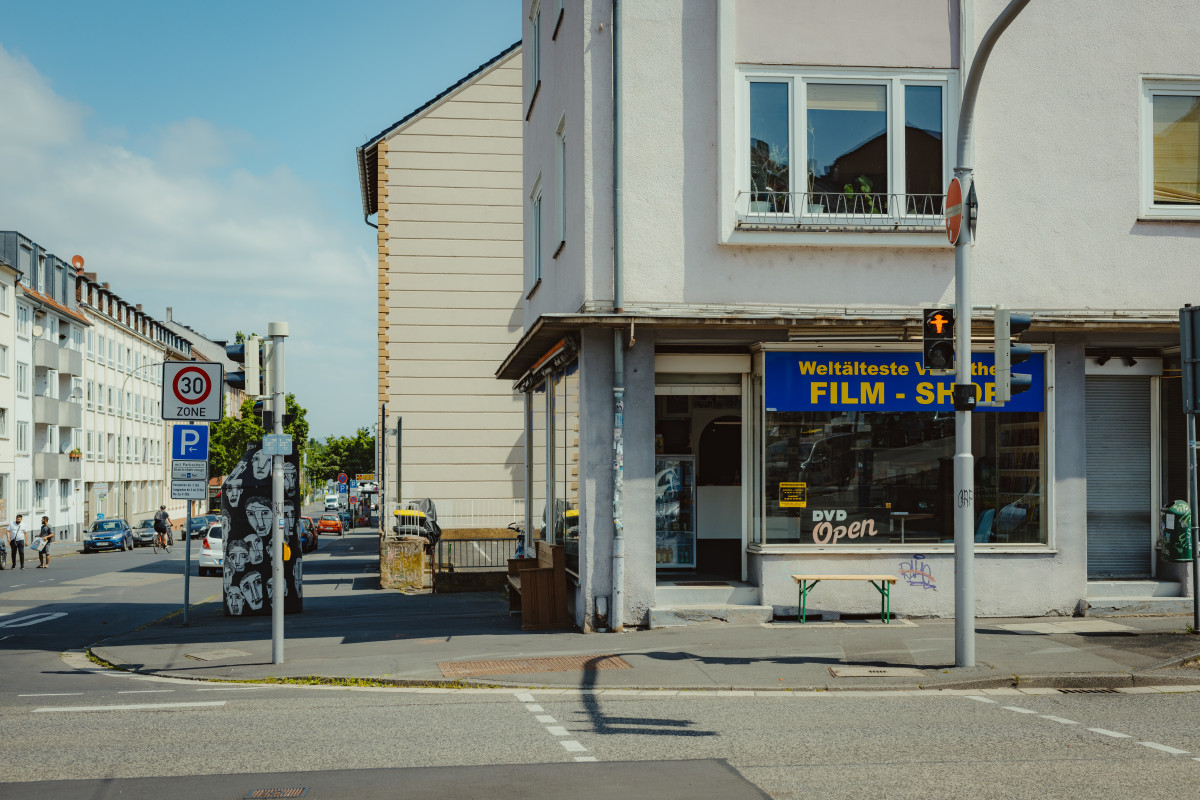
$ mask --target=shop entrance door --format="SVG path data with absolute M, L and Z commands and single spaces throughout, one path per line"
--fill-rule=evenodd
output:
M 1152 515 L 1151 393 L 1150 379 L 1145 377 L 1090 376 L 1086 378 L 1086 450 L 1088 579 L 1119 578 L 1148 578 L 1151 574 L 1153 523 Z

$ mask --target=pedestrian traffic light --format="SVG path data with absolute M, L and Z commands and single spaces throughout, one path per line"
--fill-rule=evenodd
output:
M 243 365 L 243 370 L 227 372 L 225 376 L 226 383 L 233 388 L 243 389 L 246 395 L 252 397 L 258 396 L 262 393 L 260 383 L 260 364 L 259 353 L 261 338 L 253 335 L 246 338 L 244 342 L 225 346 L 226 354 L 229 359 Z
M 1028 390 L 1032 387 L 1032 374 L 1012 373 L 1012 367 L 1029 359 L 1032 353 L 1031 345 L 1014 342 L 1014 338 L 1018 339 L 1031 325 L 1031 317 L 1027 314 L 1014 313 L 1002 308 L 997 308 L 994 317 L 996 404 L 1007 403 L 1013 396 Z
M 922 365 L 925 370 L 953 370 L 955 366 L 954 349 L 954 311 L 950 309 L 923 309 L 923 344 Z

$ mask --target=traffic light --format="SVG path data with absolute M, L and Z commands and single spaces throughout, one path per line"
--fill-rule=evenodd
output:
M 261 395 L 260 380 L 259 351 L 261 338 L 253 335 L 246 338 L 244 342 L 225 346 L 226 354 L 229 359 L 244 366 L 242 370 L 226 373 L 225 380 L 228 385 L 234 388 L 243 389 L 247 395 L 252 397 Z
M 1032 353 L 1031 345 L 1013 342 L 1014 337 L 1018 339 L 1031 325 L 1031 315 L 1011 312 L 1007 309 L 997 308 L 994 318 L 995 366 L 996 404 L 1007 403 L 1015 395 L 1028 390 L 1032 387 L 1032 374 L 1012 373 L 1012 367 L 1029 359 Z
M 953 370 L 955 366 L 954 347 L 954 311 L 950 309 L 923 309 L 923 342 L 922 365 L 924 369 L 944 371 Z

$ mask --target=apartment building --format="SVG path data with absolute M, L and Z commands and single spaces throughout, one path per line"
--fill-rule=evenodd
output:
M 70 288 L 74 267 L 18 231 L 0 232 L 0 251 L 16 265 L 19 273 L 13 288 L 15 335 L 13 355 L 13 461 L 14 503 L 9 515 L 23 514 L 32 528 L 44 517 L 63 541 L 78 540 L 83 526 L 81 468 L 78 450 L 81 433 L 82 364 L 81 345 L 88 320 L 76 309 Z
M 575 586 L 575 619 L 583 628 L 796 614 L 795 573 L 884 573 L 902 576 L 890 600 L 901 614 L 948 616 L 954 612 L 953 378 L 923 373 L 920 356 L 922 309 L 954 303 L 955 255 L 946 239 L 943 194 L 956 164 L 958 113 L 967 66 L 1004 0 L 843 3 L 832 0 L 665 0 L 653 3 L 523 0 L 524 330 L 496 374 L 527 397 L 526 438 L 544 442 L 545 460 L 526 456 L 533 527 L 566 547 Z M 1031 388 L 1003 407 L 972 413 L 977 611 L 981 616 L 1067 614 L 1119 604 L 1118 592 L 1144 600 L 1188 593 L 1187 569 L 1157 552 L 1158 507 L 1187 495 L 1177 322 L 1200 252 L 1200 86 L 1196 4 L 1169 0 L 1153 5 L 1108 3 L 1084 15 L 1071 3 L 1031 3 L 998 41 L 983 79 L 973 122 L 979 212 L 974 264 L 973 357 L 981 397 L 994 390 L 991 305 L 1031 314 Z M 820 606 L 832 613 L 872 613 L 879 602 L 853 585 L 822 584 Z
M 83 469 L 85 488 L 84 521 L 121 516 L 133 525 L 153 515 L 160 504 L 166 504 L 171 518 L 178 521 L 186 515 L 186 502 L 169 498 L 169 427 L 161 418 L 163 362 L 191 359 L 191 343 L 145 312 L 141 306 L 123 298 L 93 272 L 79 271 L 74 280 L 78 306 L 91 324 L 87 330 L 83 373 L 84 423 Z
M 522 398 L 494 380 L 494 364 L 516 342 L 523 325 L 520 304 L 522 252 L 521 189 L 521 55 L 519 43 L 504 50 L 452 86 L 367 141 L 357 151 L 364 217 L 378 214 L 379 294 L 379 407 L 386 434 L 377 437 L 383 458 L 379 473 L 384 504 L 433 498 L 442 528 L 502 527 L 524 516 Z
M 15 384 L 13 379 L 14 355 L 16 350 L 15 297 L 16 280 L 21 273 L 0 253 L 0 521 L 7 523 L 14 499 L 14 486 L 15 450 L 14 445 L 15 395 Z

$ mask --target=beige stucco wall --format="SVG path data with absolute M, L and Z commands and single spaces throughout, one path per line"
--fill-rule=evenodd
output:
M 524 325 L 518 304 L 522 295 L 521 56 L 517 51 L 389 135 L 380 148 L 380 228 L 381 400 L 387 403 L 389 430 L 402 418 L 403 436 L 401 500 L 433 498 L 443 528 L 513 522 L 523 495 L 522 403 L 508 384 L 494 379 L 495 368 L 519 338 Z M 395 481 L 395 449 L 389 447 L 386 480 Z

